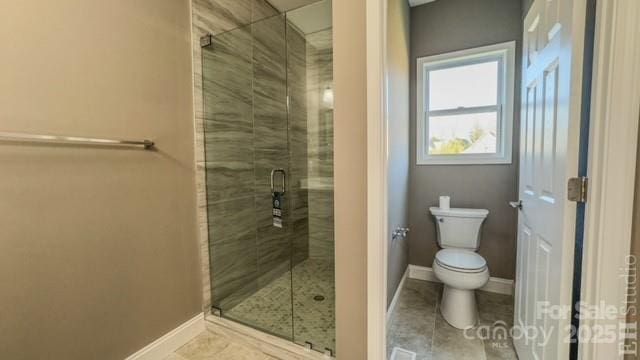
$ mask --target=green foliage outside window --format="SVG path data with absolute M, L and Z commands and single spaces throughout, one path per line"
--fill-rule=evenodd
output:
M 455 138 L 445 141 L 436 137 L 432 137 L 430 141 L 430 153 L 435 155 L 448 154 L 458 154 L 462 153 L 483 137 L 487 132 L 476 125 L 470 132 L 468 139 L 462 138 Z

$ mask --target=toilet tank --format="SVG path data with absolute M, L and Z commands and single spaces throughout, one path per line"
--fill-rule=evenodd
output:
M 453 208 L 445 210 L 435 207 L 431 207 L 430 212 L 435 217 L 437 232 L 437 239 L 438 243 L 441 248 L 461 248 L 475 251 L 479 248 L 481 232 L 480 232 L 482 224 L 490 211 L 483 209 L 471 209 Z

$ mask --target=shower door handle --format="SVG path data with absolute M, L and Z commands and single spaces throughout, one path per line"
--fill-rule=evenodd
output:
M 284 169 L 280 168 L 271 170 L 271 178 L 272 212 L 272 216 L 273 226 L 279 228 L 283 228 L 284 224 L 283 217 L 283 196 L 285 192 L 286 188 L 286 173 Z M 281 188 L 277 190 L 275 188 L 275 177 L 277 173 L 282 173 L 282 179 Z
M 271 187 L 271 191 L 272 193 L 276 193 L 275 185 L 275 176 L 278 172 L 282 174 L 282 181 L 280 191 L 278 191 L 281 195 L 285 193 L 286 189 L 286 172 L 285 170 L 281 168 L 276 168 L 278 169 L 272 169 L 271 174 L 271 179 L 270 183 Z

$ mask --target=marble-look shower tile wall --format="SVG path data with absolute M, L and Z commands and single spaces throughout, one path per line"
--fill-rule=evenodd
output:
M 255 151 L 250 145 L 253 141 L 252 98 L 252 43 L 250 27 L 244 27 L 214 37 L 212 46 L 203 50 L 203 66 L 204 132 L 208 230 L 211 268 L 214 303 L 217 307 L 226 308 L 257 290 L 257 251 L 246 251 L 256 246 L 256 215 L 254 209 L 254 186 Z
M 255 214 L 257 221 L 257 268 L 259 276 L 259 289 L 289 267 L 290 250 L 288 230 L 285 217 L 285 226 L 281 228 L 274 227 L 272 223 L 272 202 L 270 186 L 270 173 L 272 169 L 281 168 L 289 173 L 286 96 L 286 65 L 285 19 L 281 16 L 276 16 L 252 24 L 253 41 L 253 71 L 254 131 L 253 146 L 255 150 Z M 283 214 L 288 214 L 289 210 L 286 200 L 283 205 Z
M 211 304 L 210 255 L 215 255 L 209 251 L 209 223 L 208 214 L 217 209 L 207 209 L 207 190 L 216 191 L 216 189 L 206 185 L 206 173 L 204 141 L 204 103 L 203 84 L 202 51 L 200 44 L 200 38 L 208 34 L 216 35 L 249 24 L 253 18 L 260 16 L 267 16 L 264 12 L 276 12 L 263 0 L 192 0 L 192 21 L 193 25 L 192 34 L 194 81 L 195 136 L 196 174 L 198 216 L 203 288 L 203 312 L 209 312 Z M 231 203 L 220 202 L 218 206 L 231 206 Z M 237 111 L 241 111 L 241 107 L 233 107 Z M 226 196 L 233 196 L 230 192 Z M 253 175 L 248 178 L 253 180 Z M 228 179 L 233 182 L 233 178 Z M 210 172 L 214 172 L 213 168 Z
M 293 89 L 299 88 L 300 72 L 304 73 L 304 51 L 304 46 L 297 45 L 305 40 L 286 23 L 284 16 L 275 16 L 260 21 L 252 25 L 254 43 L 253 50 L 253 83 L 254 119 L 255 178 L 255 207 L 257 223 L 258 279 L 258 289 L 263 287 L 290 269 L 293 242 L 304 243 L 304 237 L 308 238 L 308 232 L 297 231 L 301 241 L 294 240 L 294 220 L 298 222 L 308 222 L 308 213 L 305 207 L 294 201 L 300 197 L 300 178 L 308 176 L 300 166 L 302 154 L 290 150 L 290 144 L 295 136 L 294 130 L 304 130 L 300 123 L 307 120 L 294 116 L 298 111 L 287 111 L 288 86 Z M 283 206 L 284 228 L 274 227 L 272 223 L 272 203 L 270 185 L 270 171 L 278 168 L 284 169 L 287 174 L 287 187 Z
M 294 266 L 309 257 L 309 216 L 308 189 L 302 185 L 307 181 L 309 176 L 308 161 L 308 151 L 307 96 L 307 67 L 306 38 L 295 27 L 287 22 L 287 41 L 288 53 L 287 64 L 288 68 L 289 126 L 290 182 L 290 197 L 291 213 L 290 224 L 292 231 L 293 261 Z
M 300 188 L 301 179 L 307 177 L 306 162 L 306 145 L 294 139 L 306 138 L 306 118 L 295 114 L 306 113 L 306 103 L 292 96 L 291 121 L 286 120 L 287 70 L 292 73 L 288 84 L 294 89 L 305 88 L 304 38 L 295 33 L 285 38 L 285 20 L 265 0 L 193 0 L 193 32 L 197 181 L 204 298 L 203 305 L 205 313 L 210 310 L 212 293 L 219 307 L 230 308 L 288 269 L 290 265 L 292 235 L 300 261 L 308 255 L 308 211 L 306 205 L 306 193 Z M 282 230 L 271 227 L 271 205 L 269 178 L 271 168 L 283 168 L 290 172 L 288 193 L 291 198 L 292 210 L 287 220 L 293 224 Z M 199 43 L 200 37 L 207 34 L 215 35 L 212 46 L 202 51 Z M 284 39 L 289 39 L 289 69 L 285 68 L 287 52 Z
M 200 244 L 203 296 L 203 312 L 208 313 L 211 307 L 211 281 L 210 274 L 209 227 L 207 201 L 206 173 L 204 141 L 204 111 L 202 52 L 200 44 L 200 38 L 208 34 L 216 35 L 250 23 L 252 18 L 261 14 L 267 9 L 272 9 L 264 0 L 192 0 L 192 38 L 194 85 L 195 144 L 196 176 L 199 235 Z
M 309 257 L 334 261 L 334 224 L 333 189 L 333 65 L 332 30 L 328 29 L 307 35 L 307 86 L 308 102 L 307 106 L 309 166 L 308 196 L 309 206 Z

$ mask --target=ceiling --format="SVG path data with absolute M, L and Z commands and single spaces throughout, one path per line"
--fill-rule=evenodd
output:
M 285 12 L 290 10 L 299 8 L 313 3 L 319 0 L 268 0 L 271 4 L 281 12 Z M 417 6 L 431 2 L 435 1 L 437 0 L 408 0 L 411 7 Z
M 268 0 L 271 4 L 281 12 L 285 12 L 294 9 L 308 5 L 318 1 L 319 0 Z
M 332 27 L 332 2 L 329 0 L 321 0 L 323 1 L 318 1 L 310 5 L 287 12 L 287 20 L 294 24 L 302 33 L 306 35 L 330 28 Z
M 269 3 L 281 12 L 289 12 L 287 16 L 303 33 L 307 34 L 322 30 L 331 27 L 331 0 L 268 0 Z M 409 5 L 412 7 L 421 5 L 432 2 L 437 0 L 408 0 Z
M 417 6 L 431 2 L 432 2 L 437 0 L 408 0 L 411 7 L 413 7 Z

